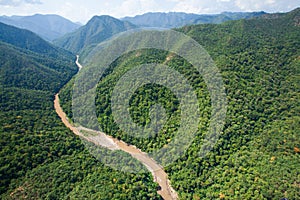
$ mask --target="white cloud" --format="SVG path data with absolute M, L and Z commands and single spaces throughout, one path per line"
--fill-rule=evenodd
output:
M 192 13 L 202 14 L 213 13 L 220 13 L 224 11 L 231 11 L 235 12 L 242 11 L 260 11 L 262 10 L 268 12 L 286 12 L 300 6 L 299 2 L 300 0 L 108 0 L 65 0 L 67 1 L 58 0 L 0 0 L 0 15 L 31 15 L 36 13 L 47 14 L 53 13 L 61 15 L 74 21 L 80 21 L 84 23 L 95 15 L 110 15 L 114 17 L 135 16 L 133 15 L 142 14 L 146 12 L 168 12 L 172 11 Z
M 12 6 L 16 7 L 21 5 L 24 4 L 41 4 L 43 3 L 39 0 L 0 0 L 0 5 L 7 6 Z
M 219 13 L 225 11 L 231 11 L 235 12 L 244 11 L 256 11 L 277 12 L 285 12 L 289 11 L 294 8 L 300 7 L 300 0 L 166 0 L 164 1 L 176 3 L 175 4 L 172 10 L 174 11 L 189 12 L 204 14 L 209 13 Z
M 271 4 L 275 3 L 275 0 L 267 0 L 268 5 L 269 4 Z
M 173 9 L 175 11 L 186 12 L 202 14 L 215 13 L 219 13 L 224 11 L 228 11 L 234 9 L 236 9 L 232 0 L 210 0 L 206 1 L 192 0 L 172 0 L 177 2 Z
M 34 4 L 41 4 L 43 3 L 39 0 L 25 0 L 25 3 Z
M 202 3 L 198 1 L 198 2 L 195 0 L 185 0 L 181 1 L 178 1 L 178 2 L 174 8 L 174 11 L 182 11 L 180 12 L 184 11 L 190 13 L 199 13 L 203 11 L 204 7 L 203 8 L 203 3 Z
M 149 12 L 160 11 L 160 6 L 159 1 L 155 0 L 125 0 L 120 4 L 119 8 L 118 5 L 115 10 L 114 8 L 114 13 L 116 17 L 133 16 L 133 15 L 142 14 L 146 12 Z
M 242 11 L 258 11 L 262 10 L 268 12 L 284 12 L 288 11 L 293 8 L 299 7 L 300 5 L 300 4 L 299 0 L 263 0 L 265 1 L 259 0 L 246 0 L 248 1 L 242 0 L 235 0 L 235 5 Z

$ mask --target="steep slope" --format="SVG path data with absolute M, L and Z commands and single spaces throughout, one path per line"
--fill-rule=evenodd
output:
M 159 12 L 155 13 L 146 13 L 142 15 L 138 15 L 134 17 L 126 17 L 121 20 L 128 21 L 138 26 L 145 27 L 153 27 L 170 28 L 181 27 L 185 25 L 200 24 L 209 23 L 207 24 L 214 23 L 221 23 L 229 20 L 233 20 L 244 19 L 259 16 L 265 14 L 264 12 L 234 13 L 229 12 L 225 12 L 220 14 L 211 15 L 207 15 L 191 14 L 178 12 L 162 13 Z
M 47 40 L 51 41 L 57 38 L 61 37 L 67 33 L 71 32 L 75 30 L 80 27 L 80 25 L 72 22 L 58 15 L 46 15 L 36 14 L 32 16 L 11 16 L 13 17 L 1 16 L 0 18 L 0 22 L 10 25 L 29 30 L 37 34 L 43 38 Z
M 0 32 L 1 30 L 0 40 L 18 47 L 25 49 L 41 54 L 45 54 L 53 56 L 57 56 L 62 55 L 62 57 L 66 56 L 73 56 L 72 53 L 58 47 L 43 39 L 35 33 L 31 31 L 25 29 L 21 29 L 14 26 L 8 25 L 0 22 Z
M 38 139 L 37 144 L 33 143 L 32 137 L 40 131 L 46 130 L 54 125 L 55 121 L 55 116 L 51 111 L 51 104 L 53 93 L 59 90 L 77 71 L 77 67 L 73 64 L 74 56 L 63 50 L 55 48 L 30 31 L 20 29 L 0 23 L 0 79 L 1 93 L 0 112 L 1 118 L 0 122 L 1 146 L 1 161 L 0 165 L 1 183 L 0 194 L 6 190 L 13 179 L 18 178 L 25 175 L 27 171 L 39 165 L 49 158 L 37 150 L 45 150 L 45 147 L 38 148 L 38 143 L 48 145 L 48 142 L 57 140 L 52 138 L 55 132 L 47 132 L 51 135 L 43 135 L 44 139 L 48 138 L 51 141 L 43 142 Z M 27 144 L 26 140 L 31 142 L 31 144 Z M 17 150 L 22 147 L 22 151 Z
M 300 155 L 299 146 L 300 142 L 299 117 L 300 108 L 299 101 L 300 87 L 299 83 L 300 51 L 300 28 L 297 22 L 300 16 L 300 8 L 285 14 L 266 15 L 258 19 L 229 22 L 221 25 L 193 26 L 182 28 L 181 31 L 191 36 L 207 49 L 222 72 L 223 77 L 226 87 L 229 107 L 228 108 L 227 121 L 219 143 L 207 158 L 201 159 L 194 156 L 199 145 L 197 141 L 183 158 L 169 168 L 172 182 L 178 183 L 177 187 L 181 192 L 183 199 L 193 196 L 203 199 L 223 198 L 234 199 L 299 199 L 299 164 Z M 178 166 L 185 168 L 180 170 Z
M 5 25 L 0 24 L 0 103 L 0 191 L 0 199 L 135 199 L 160 199 L 156 192 L 157 185 L 153 183 L 151 174 L 128 174 L 113 170 L 100 163 L 88 153 L 79 139 L 62 124 L 53 107 L 54 94 L 75 74 L 78 69 L 74 62 L 76 56 L 49 44 L 31 32 Z
M 114 35 L 121 32 L 131 29 L 135 28 L 136 26 L 128 22 L 124 22 L 109 16 L 94 16 L 86 25 L 80 28 L 74 32 L 67 35 L 54 41 L 55 44 L 70 51 L 74 53 L 80 53 L 83 49 L 93 45 L 97 44 Z
M 73 62 L 74 56 L 70 52 L 54 46 L 45 41 L 35 34 L 25 29 L 19 29 L 15 27 L 0 23 L 0 35 L 2 63 L 1 69 L 3 73 L 10 75 L 8 76 L 2 74 L 4 77 L 0 80 L 3 82 L 9 82 L 13 81 L 17 84 L 24 84 L 28 81 L 23 78 L 26 73 L 32 73 L 32 75 L 37 77 L 32 79 L 44 85 L 40 87 L 45 89 L 48 84 L 50 90 L 57 90 L 76 73 L 77 69 Z M 39 86 L 33 82 L 33 85 L 27 87 L 32 89 Z M 38 77 L 45 77 L 44 82 L 39 81 Z M 57 85 L 57 82 L 61 82 L 62 85 Z M 51 76 L 55 81 L 50 78 Z
M 74 68 L 71 70 L 63 66 L 67 63 L 59 63 L 53 60 L 43 61 L 35 54 L 31 52 L 27 51 L 20 52 L 20 49 L 0 42 L 1 57 L 0 80 L 1 84 L 10 87 L 17 87 L 35 90 L 43 90 L 50 91 L 57 90 L 69 79 L 76 70 Z M 57 67 L 60 69 L 53 69 Z M 57 83 L 62 82 L 59 84 Z M 30 74 L 30 76 L 27 75 Z
M 204 80 L 191 65 L 180 57 L 164 51 L 154 50 L 141 50 L 124 55 L 114 62 L 101 79 L 98 85 L 96 102 L 98 119 L 104 131 L 138 147 L 147 152 L 162 148 L 171 141 L 178 126 L 178 102 L 175 95 L 169 89 L 153 84 L 149 84 L 137 89 L 130 99 L 130 114 L 134 122 L 142 126 L 149 124 L 151 120 L 148 113 L 152 105 L 158 103 L 164 106 L 169 119 L 165 127 L 153 138 L 141 138 L 135 137 L 122 131 L 115 122 L 111 107 L 111 96 L 115 85 L 126 72 L 136 66 L 145 63 L 163 63 L 178 71 L 186 77 L 195 90 L 201 104 L 201 118 L 197 135 L 192 144 L 182 157 L 167 167 L 171 182 L 182 199 L 299 199 L 300 138 L 299 121 L 300 106 L 299 101 L 300 87 L 299 82 L 300 56 L 300 8 L 288 13 L 267 15 L 260 18 L 227 22 L 217 25 L 211 24 L 187 26 L 176 30 L 184 33 L 192 37 L 207 50 L 220 70 L 222 75 L 226 90 L 228 102 L 228 108 L 225 126 L 215 147 L 206 157 L 202 158 L 197 155 L 203 144 L 204 137 L 207 132 L 210 116 L 210 98 Z M 66 105 L 70 105 L 70 91 L 66 87 L 61 96 Z

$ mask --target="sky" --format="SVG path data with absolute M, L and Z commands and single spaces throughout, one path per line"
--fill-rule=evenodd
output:
M 149 12 L 181 12 L 201 14 L 217 14 L 226 11 L 238 12 L 251 11 L 264 11 L 272 13 L 277 12 L 287 12 L 295 8 L 300 7 L 300 0 L 64 0 L 0 0 L 0 15 L 5 15 L 9 16 L 14 15 L 19 15 L 23 16 L 37 14 L 35 13 L 44 14 L 58 14 L 74 22 L 79 22 L 84 24 L 91 18 L 96 15 L 110 15 L 117 18 L 128 16 L 133 16 Z

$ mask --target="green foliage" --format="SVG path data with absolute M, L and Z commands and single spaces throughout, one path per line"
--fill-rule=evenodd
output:
M 1 181 L 0 186 L 1 199 L 43 199 L 82 199 L 79 197 L 93 197 L 103 199 L 127 199 L 127 197 L 136 197 L 136 199 L 160 199 L 156 191 L 157 185 L 152 182 L 150 174 L 129 174 L 116 171 L 102 165 L 85 150 L 83 145 L 79 138 L 64 126 L 53 109 L 53 93 L 40 91 L 28 90 L 13 88 L 5 88 L 1 94 L 1 99 L 5 99 L 0 105 L 1 109 L 0 113 L 1 153 L 0 171 Z M 114 182 L 115 178 L 119 182 Z
M 59 96 L 60 100 L 60 104 L 63 110 L 66 114 L 69 119 L 72 119 L 73 115 L 72 114 L 72 98 L 73 92 L 74 78 L 72 78 L 63 88 L 60 92 Z
M 55 47 L 42 39 L 33 33 L 29 31 L 0 23 L 0 82 L 7 87 L 17 87 L 27 89 L 50 91 L 58 91 L 78 70 L 74 62 L 75 56 L 68 52 L 59 48 Z
M 0 157 L 0 199 L 80 199 L 87 197 L 102 199 L 135 199 L 161 199 L 156 192 L 157 185 L 153 183 L 150 173 L 144 174 L 128 174 L 113 170 L 104 166 L 91 156 L 85 148 L 80 139 L 64 126 L 53 107 L 54 94 L 72 77 L 77 70 L 70 53 L 65 53 L 49 46 L 44 49 L 51 48 L 49 54 L 38 51 L 39 46 L 34 43 L 41 40 L 41 49 L 47 43 L 38 38 L 30 44 L 32 34 L 25 31 L 10 27 L 6 30 L 4 26 L 0 26 L 3 33 L 10 32 L 15 38 L 5 39 L 1 31 L 0 54 Z M 19 37 L 27 40 L 26 46 L 19 45 L 22 41 L 16 41 Z
M 21 179 L 20 183 L 12 182 L 11 187 L 15 190 L 11 190 L 6 196 L 9 199 L 24 199 L 25 197 L 31 199 L 125 199 L 161 199 L 156 192 L 156 185 L 151 181 L 152 177 L 148 174 L 133 174 L 123 173 L 104 166 L 92 157 L 85 151 L 71 155 L 63 156 L 57 160 L 47 164 L 40 165 L 28 173 Z
M 186 77 L 194 88 L 197 95 L 198 95 L 200 107 L 206 110 L 201 115 L 201 121 L 206 124 L 210 111 L 210 102 L 204 82 L 197 71 L 186 62 L 180 58 L 172 54 L 173 60 L 164 63 L 165 59 L 171 56 L 167 52 L 156 50 L 140 50 L 137 52 L 133 52 L 128 55 L 124 55 L 118 60 L 106 71 L 97 88 L 97 93 L 96 102 L 99 121 L 100 125 L 104 131 L 127 142 L 135 144 L 139 148 L 147 152 L 162 148 L 165 145 L 175 136 L 180 120 L 180 109 L 179 102 L 175 95 L 167 88 L 156 84 L 148 84 L 139 88 L 130 99 L 130 106 L 129 111 L 134 122 L 142 126 L 149 125 L 151 122 L 149 114 L 150 109 L 153 105 L 158 104 L 162 105 L 165 108 L 167 116 L 167 121 L 163 128 L 153 137 L 140 138 L 130 136 L 129 133 L 125 133 L 120 130 L 115 123 L 112 114 L 110 101 L 112 92 L 117 81 L 130 69 L 142 63 L 163 63 L 177 70 Z
M 60 48 L 54 46 L 44 40 L 35 34 L 30 31 L 24 29 L 20 29 L 13 26 L 7 25 L 0 22 L 0 41 L 7 43 L 25 50 L 28 50 L 39 54 L 39 56 L 44 56 L 54 58 L 59 58 L 62 60 L 68 59 L 72 58 L 72 54 L 69 52 Z
M 218 25 L 202 25 L 188 26 L 176 30 L 182 32 L 192 37 L 208 51 L 221 71 L 226 90 L 228 101 L 228 109 L 225 126 L 220 138 L 212 151 L 203 158 L 198 158 L 198 152 L 203 144 L 203 138 L 207 131 L 210 115 L 210 99 L 204 81 L 186 61 L 174 55 L 167 63 L 168 52 L 153 50 L 140 50 L 123 56 L 113 63 L 99 83 L 97 90 L 96 104 L 100 124 L 107 133 L 133 144 L 148 152 L 168 144 L 172 140 L 178 119 L 177 113 L 180 109 L 173 94 L 166 88 L 155 85 L 149 85 L 139 88 L 131 98 L 131 116 L 135 122 L 145 125 L 149 122 L 149 107 L 155 103 L 159 102 L 166 108 L 170 121 L 166 129 L 155 137 L 145 139 L 133 138 L 122 132 L 114 121 L 110 106 L 110 99 L 112 90 L 119 78 L 133 67 L 145 63 L 163 63 L 177 70 L 187 78 L 197 93 L 201 107 L 201 122 L 198 133 L 192 144 L 182 157 L 166 168 L 172 184 L 182 199 L 280 199 L 285 197 L 289 199 L 300 199 L 299 176 L 300 160 L 299 119 L 300 107 L 299 103 L 300 35 L 300 28 L 297 22 L 299 18 L 299 9 L 286 14 L 269 15 L 257 19 L 228 22 Z
M 33 53 L 29 51 L 20 52 L 19 49 L 4 43 L 0 43 L 0 65 L 0 83 L 8 87 L 17 87 L 27 89 L 31 89 L 49 91 L 58 91 L 71 77 L 77 70 L 76 66 L 71 63 L 73 59 L 66 60 L 62 60 L 58 58 L 50 58 L 52 57 L 45 58 L 45 56 L 42 57 L 38 54 Z
M 221 70 L 226 87 L 228 102 L 228 110 L 225 128 L 220 139 L 212 152 L 203 159 L 195 157 L 197 149 L 201 146 L 201 140 L 196 139 L 184 156 L 171 166 L 168 167 L 172 182 L 184 199 L 192 199 L 194 194 L 202 199 L 222 198 L 235 199 L 279 199 L 285 197 L 289 199 L 299 199 L 299 180 L 299 154 L 295 151 L 299 146 L 299 103 L 299 50 L 300 42 L 299 27 L 295 25 L 294 19 L 299 16 L 299 10 L 275 18 L 248 20 L 225 23 L 217 26 L 209 25 L 186 27 L 181 30 L 194 38 L 208 50 Z

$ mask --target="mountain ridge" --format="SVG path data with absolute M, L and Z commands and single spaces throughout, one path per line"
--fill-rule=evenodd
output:
M 260 16 L 266 14 L 265 12 L 262 11 L 258 12 L 223 12 L 219 14 L 199 14 L 179 12 L 167 12 L 169 13 L 161 12 L 151 12 L 145 13 L 141 15 L 137 15 L 133 17 L 127 17 L 121 18 L 121 20 L 130 22 L 139 26 L 146 27 L 151 27 L 172 28 L 181 27 L 187 25 L 197 24 L 210 23 L 216 23 L 216 24 L 231 20 L 244 19 Z
M 118 33 L 132 29 L 138 27 L 130 22 L 125 22 L 112 17 L 107 15 L 103 15 L 101 16 L 95 16 L 90 19 L 87 24 L 81 27 L 77 30 L 62 37 L 54 41 L 54 45 L 55 44 L 72 52 L 77 54 L 81 52 L 84 48 L 88 48 L 88 47 L 99 43 L 105 40 Z
M 46 88 L 56 90 L 63 85 L 57 85 L 57 81 L 58 83 L 60 78 L 63 84 L 72 77 L 77 70 L 76 66 L 73 62 L 75 56 L 69 52 L 61 48 L 55 46 L 49 43 L 31 31 L 4 24 L 0 22 L 0 40 L 2 64 L 0 65 L 3 77 L 1 79 L 2 84 L 9 83 L 9 85 L 23 85 L 27 88 L 33 87 L 37 89 Z M 29 76 L 35 77 L 27 80 L 23 77 L 28 77 L 27 73 L 33 73 Z M 27 85 L 27 83 L 34 81 L 37 83 Z
M 34 14 L 36 15 L 26 16 L 10 16 L 12 17 L 4 16 L 0 16 L 0 22 L 20 28 L 29 30 L 37 34 L 43 38 L 49 41 L 51 41 L 66 34 L 75 30 L 80 27 L 80 25 L 69 20 L 61 16 L 54 14 L 45 14 L 47 15 L 39 14 Z

